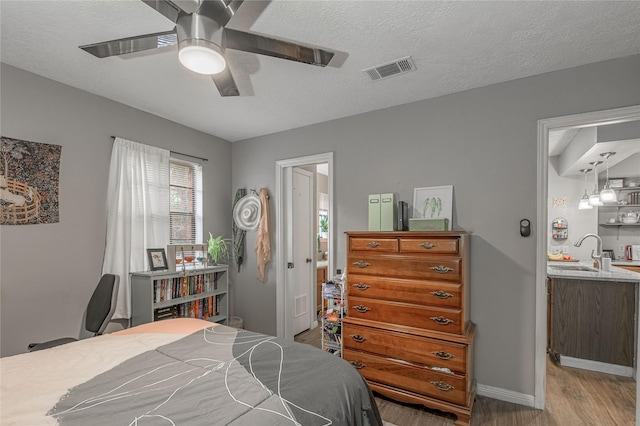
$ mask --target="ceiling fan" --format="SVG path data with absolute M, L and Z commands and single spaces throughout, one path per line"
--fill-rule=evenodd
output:
M 176 24 L 173 30 L 164 32 L 148 34 L 127 38 L 80 46 L 85 51 L 99 58 L 109 57 L 174 45 L 178 45 L 178 56 L 181 63 L 187 68 L 197 73 L 210 75 L 222 96 L 239 96 L 239 91 L 225 58 L 225 49 L 234 49 L 324 67 L 331 61 L 335 53 L 320 49 L 304 46 L 289 42 L 236 30 L 225 27 L 241 5 L 244 0 L 193 0 L 189 2 L 182 0 L 141 0 Z M 189 5 L 195 5 L 192 11 L 188 13 Z M 179 2 L 183 7 L 177 6 Z

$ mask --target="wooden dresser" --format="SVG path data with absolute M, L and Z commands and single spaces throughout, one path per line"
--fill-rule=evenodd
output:
M 347 315 L 343 322 L 343 357 L 356 367 L 374 391 L 400 401 L 419 404 L 457 415 L 456 425 L 469 425 L 475 396 L 475 381 L 473 377 L 473 345 L 475 325 L 469 321 L 469 235 L 465 232 L 363 232 L 347 232 Z

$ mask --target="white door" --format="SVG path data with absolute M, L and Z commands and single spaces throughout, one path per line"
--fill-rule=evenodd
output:
M 310 328 L 313 296 L 312 290 L 313 268 L 314 264 L 313 259 L 312 242 L 313 226 L 312 222 L 313 202 L 313 173 L 299 168 L 293 168 L 292 203 L 293 228 L 292 237 L 293 263 L 294 265 L 291 284 L 293 288 L 293 334 L 297 334 Z
M 327 191 L 329 199 L 329 230 L 328 249 L 329 255 L 328 264 L 331 271 L 335 262 L 335 251 L 334 247 L 335 236 L 333 198 L 333 152 L 319 154 L 296 158 L 280 160 L 276 161 L 276 228 L 276 247 L 281 247 L 276 252 L 276 335 L 281 338 L 292 341 L 294 337 L 293 328 L 294 309 L 293 302 L 293 281 L 294 272 L 293 264 L 292 235 L 298 232 L 294 229 L 292 217 L 292 192 L 293 168 L 324 163 L 328 163 L 328 182 Z M 312 295 L 315 290 L 315 269 L 309 279 L 310 288 L 308 294 Z M 310 226 L 314 227 L 317 220 L 315 212 L 310 220 Z M 314 314 L 312 319 L 316 320 Z M 316 326 L 315 322 L 311 327 Z

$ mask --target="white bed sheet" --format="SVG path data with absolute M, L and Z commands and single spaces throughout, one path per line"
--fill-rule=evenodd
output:
M 56 425 L 56 419 L 45 414 L 72 388 L 81 384 L 135 356 L 147 351 L 180 339 L 200 328 L 211 327 L 214 323 L 191 319 L 183 319 L 170 322 L 173 326 L 167 334 L 162 331 L 163 322 L 154 323 L 116 333 L 91 338 L 44 350 L 7 357 L 0 359 L 0 425 L 9 426 Z

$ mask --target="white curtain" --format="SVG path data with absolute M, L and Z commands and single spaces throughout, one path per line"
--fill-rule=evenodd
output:
M 120 286 L 114 319 L 127 319 L 131 317 L 130 286 L 129 273 L 148 270 L 146 248 L 165 248 L 169 241 L 169 171 L 170 151 L 115 137 L 110 166 L 107 199 L 107 227 L 105 252 L 102 272 L 120 275 Z

